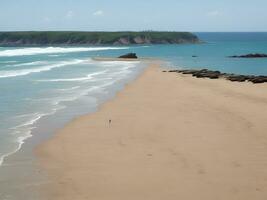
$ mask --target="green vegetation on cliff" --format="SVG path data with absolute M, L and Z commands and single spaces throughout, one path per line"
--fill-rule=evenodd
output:
M 170 44 L 193 43 L 198 43 L 199 41 L 198 37 L 192 33 L 186 32 L 156 32 L 152 31 L 136 32 L 58 32 L 51 31 L 47 32 L 0 32 L 0 46 L 15 46 L 48 45 L 119 45 L 142 44 Z

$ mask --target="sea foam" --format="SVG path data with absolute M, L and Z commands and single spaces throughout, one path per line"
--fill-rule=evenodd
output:
M 82 81 L 81 82 L 90 80 L 95 76 L 99 75 L 104 74 L 107 72 L 108 72 L 108 70 L 104 70 L 104 71 L 97 72 L 88 74 L 87 76 L 74 78 L 58 79 L 53 79 L 43 80 L 39 80 L 39 82 L 78 82 Z
M 17 126 L 10 128 L 10 130 L 14 130 L 11 133 L 11 135 L 18 135 L 17 140 L 16 138 L 17 145 L 13 150 L 13 151 L 7 153 L 0 156 L 0 166 L 1 166 L 6 158 L 20 150 L 25 141 L 26 140 L 31 137 L 32 137 L 32 130 L 36 128 L 33 125 L 38 122 L 41 118 L 50 115 L 54 115 L 52 114 L 56 113 L 57 109 L 53 109 L 53 111 L 49 113 L 38 113 L 26 114 L 14 117 L 17 118 L 27 118 L 27 120 L 23 123 Z
M 35 62 L 31 62 L 16 64 L 10 66 L 14 67 L 27 66 L 31 66 L 43 64 L 48 63 L 44 61 L 33 61 Z
M 76 59 L 74 60 L 68 61 L 64 61 L 54 64 L 47 65 L 41 66 L 34 68 L 29 69 L 13 70 L 0 71 L 0 78 L 4 78 L 11 77 L 21 76 L 28 75 L 28 74 L 42 72 L 52 70 L 52 69 L 66 66 L 71 65 L 79 64 L 85 62 L 85 60 L 80 60 Z
M 24 56 L 42 54 L 53 54 L 66 53 L 79 52 L 96 51 L 115 50 L 124 49 L 128 49 L 128 47 L 83 47 L 77 48 L 79 47 L 71 48 L 53 47 L 39 48 L 35 47 L 37 48 L 26 48 L 12 49 L 0 51 L 0 57 L 5 57 L 20 56 Z

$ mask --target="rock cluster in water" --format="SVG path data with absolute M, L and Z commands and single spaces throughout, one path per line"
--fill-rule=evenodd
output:
M 134 53 L 130 53 L 126 54 L 118 57 L 120 58 L 133 59 L 137 59 L 138 58 L 136 54 Z
M 256 84 L 257 83 L 263 83 L 267 82 L 267 76 L 263 76 L 245 75 L 239 75 L 226 73 L 222 73 L 219 71 L 215 71 L 206 69 L 203 69 L 199 70 L 169 70 L 168 72 L 180 73 L 185 74 L 190 74 L 195 77 L 198 78 L 206 78 L 215 79 L 224 78 L 231 81 L 238 82 L 243 82 L 248 81 Z M 164 71 L 162 72 L 166 72 L 168 71 Z
M 256 53 L 254 54 L 241 55 L 237 56 L 239 55 L 229 56 L 232 58 L 267 58 L 267 54 L 262 54 Z

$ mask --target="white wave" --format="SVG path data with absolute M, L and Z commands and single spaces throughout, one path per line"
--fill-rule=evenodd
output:
M 57 57 L 61 56 L 56 54 L 54 55 L 47 55 L 50 57 Z
M 22 117 L 31 116 L 31 118 L 27 121 L 24 123 L 15 127 L 9 129 L 14 130 L 11 134 L 14 135 L 20 135 L 16 140 L 16 141 L 18 144 L 16 148 L 12 151 L 0 156 L 0 166 L 1 166 L 6 158 L 20 150 L 25 141 L 26 140 L 31 137 L 32 137 L 32 130 L 36 128 L 37 127 L 33 127 L 34 124 L 43 117 L 45 116 L 52 115 L 59 109 L 55 108 L 52 112 L 48 113 L 40 113 L 26 114 L 18 116 L 18 117 Z
M 28 117 L 30 117 L 34 115 L 37 115 L 39 113 L 32 113 L 28 114 L 23 114 L 12 117 L 15 119 L 18 119 Z
M 79 99 L 84 96 L 87 96 L 90 92 L 99 91 L 100 91 L 106 87 L 111 85 L 115 83 L 116 81 L 116 80 L 114 81 L 110 81 L 107 83 L 101 84 L 103 85 L 91 86 L 90 88 L 78 90 L 74 91 L 71 95 L 62 95 L 58 97 L 54 98 L 47 98 L 37 99 L 33 101 L 43 101 L 48 102 L 54 106 L 61 106 L 60 103 L 65 102 L 71 102 Z M 75 88 L 76 90 L 76 87 L 72 87 Z
M 21 76 L 28 75 L 28 74 L 41 72 L 48 71 L 54 68 L 57 68 L 66 66 L 70 65 L 79 64 L 85 61 L 83 60 L 75 60 L 71 61 L 66 61 L 60 62 L 55 64 L 47 65 L 42 66 L 30 69 L 13 70 L 3 71 L 0 72 L 0 78 L 4 78 L 11 77 Z
M 1 61 L 0 63 L 4 64 L 15 63 L 18 61 Z
M 104 71 L 97 72 L 86 75 L 88 76 L 75 78 L 63 79 L 54 79 L 42 80 L 38 80 L 41 82 L 70 82 L 85 81 L 92 79 L 93 77 L 98 75 L 105 74 L 107 71 L 108 73 L 108 70 L 104 70 Z
M 122 71 L 115 72 L 111 75 L 114 77 L 114 74 L 116 76 L 120 75 L 120 78 L 124 77 L 124 76 L 129 74 L 132 72 L 129 70 L 124 70 Z
M 65 53 L 80 52 L 95 51 L 114 50 L 123 49 L 127 49 L 130 47 L 89 47 L 77 48 L 79 47 L 71 48 L 53 47 L 47 47 L 45 48 L 26 48 L 12 49 L 1 51 L 0 52 L 0 57 L 5 57 L 20 56 L 24 56 L 42 54 L 46 54 Z
M 102 84 L 102 85 L 97 86 L 93 86 L 88 89 L 82 90 L 75 95 L 74 96 L 72 95 L 71 97 L 67 97 L 54 99 L 53 104 L 54 105 L 58 105 L 63 102 L 70 102 L 80 99 L 82 97 L 87 96 L 90 92 L 99 91 L 105 88 L 106 87 L 111 85 L 115 83 L 117 81 L 110 81 L 110 82 Z
M 18 146 L 12 151 L 4 154 L 0 156 L 0 167 L 2 166 L 6 158 L 14 154 L 18 151 L 19 151 L 21 147 L 24 142 L 24 139 L 23 142 L 18 142 Z M 31 138 L 31 132 L 30 130 L 26 132 L 25 135 L 25 139 L 29 138 L 30 136 Z M 20 138 L 19 140 L 21 140 Z
M 57 89 L 57 91 L 70 91 L 75 90 L 80 88 L 82 86 L 73 86 L 75 87 L 67 88 Z
M 140 63 L 140 61 L 98 61 L 98 63 L 104 66 L 120 66 L 131 65 L 135 65 Z
M 43 114 L 35 113 L 34 115 L 33 113 L 33 118 L 29 120 L 22 124 L 15 127 L 10 128 L 12 129 L 16 129 L 24 127 L 27 127 L 33 125 L 35 123 L 44 116 L 49 115 L 47 114 Z M 12 133 L 14 134 L 17 132 Z
M 30 130 L 26 132 L 25 131 L 24 136 L 19 137 L 17 143 L 18 141 L 18 146 L 12 151 L 7 153 L 0 156 L 0 168 L 3 164 L 5 159 L 10 156 L 14 154 L 21 149 L 21 147 L 26 139 L 30 138 L 31 136 L 32 138 L 31 130 Z
M 116 69 L 123 70 L 137 67 L 140 63 L 140 61 L 132 61 L 126 62 L 128 61 L 123 62 L 119 61 L 109 61 L 107 62 L 103 62 L 99 63 L 99 67 Z
M 36 61 L 34 62 L 24 63 L 12 65 L 12 67 L 15 66 L 13 67 L 26 66 L 31 66 L 43 64 L 47 63 L 48 62 L 40 61 Z
M 41 82 L 86 82 L 92 80 L 95 76 L 103 74 L 107 74 L 109 76 L 100 80 L 106 80 L 113 79 L 110 77 L 113 77 L 117 75 L 125 75 L 130 73 L 131 71 L 128 69 L 135 67 L 136 67 L 135 63 L 127 63 L 122 65 L 125 67 L 119 69 L 119 71 L 114 71 L 106 70 L 89 74 L 87 76 L 74 78 L 62 79 L 54 79 L 40 80 L 37 81 Z M 117 64 L 117 62 L 113 63 L 111 62 L 110 64 L 112 63 L 112 65 Z M 109 72 L 111 73 L 106 73 Z M 121 68 L 121 65 L 120 66 Z

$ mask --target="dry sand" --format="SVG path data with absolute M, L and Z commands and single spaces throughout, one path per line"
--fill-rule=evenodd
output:
M 47 199 L 68 200 L 191 200 L 267 200 L 267 84 L 254 85 L 250 83 L 235 83 L 224 80 L 197 79 L 184 75 L 173 73 L 165 73 L 155 64 L 147 69 L 137 80 L 130 84 L 111 101 L 106 103 L 94 114 L 78 118 L 61 130 L 55 137 L 38 147 L 36 151 L 43 169 L 48 173 L 50 183 L 42 188 L 44 195 L 48 195 Z

